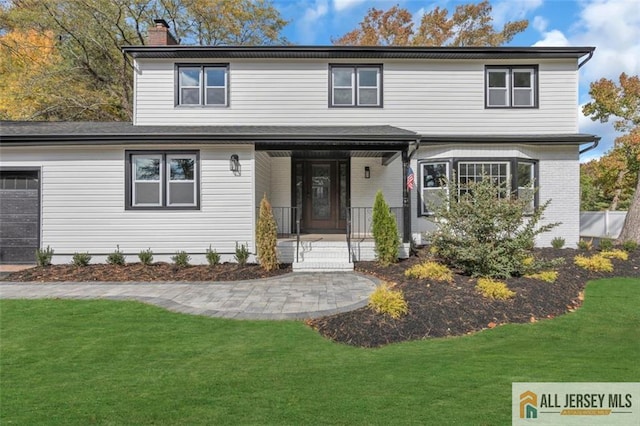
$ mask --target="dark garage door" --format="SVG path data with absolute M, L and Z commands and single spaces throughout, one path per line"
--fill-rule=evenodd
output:
M 39 245 L 39 172 L 35 170 L 0 170 L 0 263 L 8 264 L 13 263 L 35 263 L 35 252 Z

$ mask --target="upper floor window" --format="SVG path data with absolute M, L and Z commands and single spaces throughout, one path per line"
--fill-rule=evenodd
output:
M 176 104 L 182 106 L 228 106 L 228 65 L 179 65 L 177 68 L 177 85 Z
M 486 91 L 485 95 L 487 107 L 499 107 L 528 108 L 537 107 L 538 94 L 537 91 L 537 66 L 500 67 L 486 66 Z
M 141 208 L 145 209 L 168 208 L 178 208 L 195 209 L 199 208 L 199 156 L 197 151 L 126 151 L 126 209 Z
M 335 107 L 382 107 L 382 65 L 330 65 L 330 106 Z

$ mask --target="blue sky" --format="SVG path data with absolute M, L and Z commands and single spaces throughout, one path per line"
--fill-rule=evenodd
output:
M 493 0 L 492 4 L 494 23 L 501 27 L 505 22 L 522 19 L 529 19 L 529 29 L 515 37 L 509 45 L 516 46 L 596 46 L 596 51 L 592 60 L 582 68 L 580 73 L 579 102 L 583 104 L 589 101 L 589 83 L 604 77 L 616 80 L 621 72 L 633 75 L 640 74 L 640 0 Z M 274 0 L 275 5 L 285 19 L 290 21 L 283 34 L 293 43 L 307 45 L 330 45 L 332 38 L 337 38 L 356 27 L 370 7 L 386 10 L 396 4 L 409 10 L 414 16 L 414 21 L 419 22 L 421 14 L 437 6 L 453 11 L 456 5 L 481 1 L 437 0 Z M 598 134 L 602 139 L 600 146 L 583 157 L 582 162 L 599 156 L 613 145 L 616 134 L 611 125 L 595 123 L 578 112 L 580 132 Z

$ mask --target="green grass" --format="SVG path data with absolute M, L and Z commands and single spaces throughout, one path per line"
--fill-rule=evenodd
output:
M 177 314 L 134 302 L 40 300 L 0 301 L 0 424 L 462 424 L 510 424 L 511 383 L 515 381 L 640 381 L 640 279 L 609 279 L 589 283 L 584 307 L 574 313 L 534 324 L 509 325 L 464 337 L 404 343 L 373 350 L 344 346 L 327 341 L 299 322 L 243 322 Z

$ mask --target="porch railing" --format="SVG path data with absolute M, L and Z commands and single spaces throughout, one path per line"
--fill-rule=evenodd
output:
M 272 212 L 277 225 L 277 233 L 279 238 L 289 238 L 295 235 L 299 234 L 299 218 L 300 220 L 298 207 L 272 207 Z M 259 216 L 259 208 L 257 208 L 256 215 Z
M 373 238 L 372 229 L 372 225 L 373 207 L 350 207 L 350 234 L 351 238 Z M 403 207 L 390 207 L 391 212 L 393 213 L 396 219 L 398 231 L 399 235 L 403 235 Z

